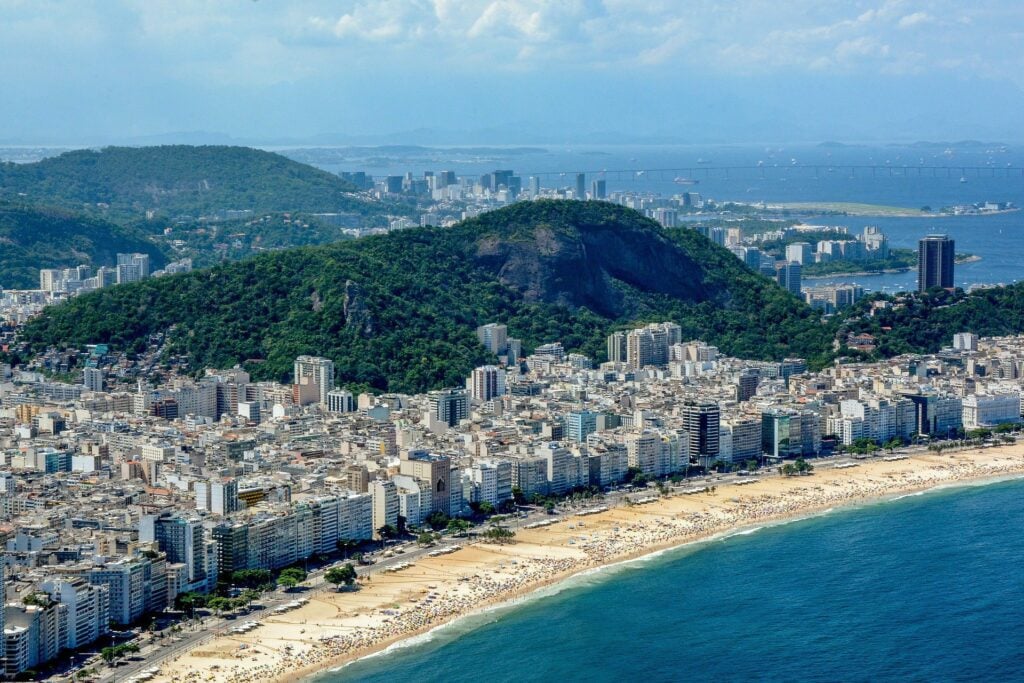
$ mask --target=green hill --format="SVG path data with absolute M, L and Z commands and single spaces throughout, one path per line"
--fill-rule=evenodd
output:
M 875 336 L 877 345 L 872 357 L 890 357 L 907 353 L 933 353 L 952 345 L 952 335 L 961 332 L 972 332 L 980 336 L 1001 336 L 1019 334 L 1024 330 L 1024 282 L 1006 286 L 985 288 L 968 293 L 958 289 L 953 291 L 935 290 L 925 293 L 907 292 L 891 296 L 879 295 L 863 300 L 845 316 L 843 332 L 867 333 Z M 889 302 L 889 308 L 872 308 L 875 302 Z
M 366 215 L 381 212 L 383 206 L 352 195 L 354 188 L 337 176 L 273 153 L 245 147 L 176 145 L 147 147 L 110 147 L 99 150 L 77 150 L 29 164 L 0 163 L 0 198 L 20 196 L 39 202 L 64 204 L 75 208 L 105 206 L 117 217 L 138 215 L 152 209 L 174 217 L 181 214 L 195 215 L 231 209 L 251 209 L 256 212 L 302 211 L 311 212 L 348 212 Z
M 96 266 L 116 264 L 116 254 L 120 252 L 140 252 L 149 254 L 154 268 L 162 266 L 166 260 L 162 252 L 140 231 L 60 209 L 34 207 L 26 204 L 0 201 L 0 287 L 14 289 L 39 287 L 39 268 L 62 268 L 85 264 Z
M 831 330 L 807 307 L 773 283 L 748 270 L 731 253 L 690 230 L 666 230 L 635 212 L 609 203 L 544 201 L 514 205 L 447 228 L 421 228 L 318 247 L 281 251 L 188 274 L 109 288 L 55 307 L 26 326 L 21 338 L 36 348 L 104 342 L 141 352 L 150 333 L 170 330 L 171 352 L 187 354 L 192 369 L 246 362 L 256 378 L 287 379 L 295 356 L 309 352 L 335 359 L 340 382 L 398 391 L 415 391 L 462 382 L 470 368 L 489 359 L 475 339 L 475 326 L 499 320 L 528 347 L 553 339 L 602 361 L 605 337 L 612 328 L 642 321 L 671 319 L 683 326 L 684 337 L 705 339 L 728 353 L 752 358 L 815 357 L 830 348 Z

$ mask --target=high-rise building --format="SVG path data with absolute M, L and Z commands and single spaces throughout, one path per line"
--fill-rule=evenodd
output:
M 669 360 L 669 347 L 681 342 L 681 329 L 679 325 L 669 322 L 663 323 L 653 323 L 641 328 L 632 330 L 626 334 L 626 362 L 636 369 L 651 365 L 661 366 L 667 364 Z
M 509 337 L 507 341 L 507 349 L 505 354 L 507 358 L 507 362 L 511 365 L 517 363 L 522 356 L 522 341 L 519 339 Z
M 622 331 L 612 332 L 607 339 L 607 354 L 609 362 L 627 362 L 627 333 Z
M 591 184 L 592 189 L 591 194 L 591 199 L 596 200 L 604 200 L 606 197 L 606 180 L 602 179 L 594 179 Z
M 190 584 L 206 579 L 205 542 L 204 528 L 198 519 L 189 519 L 176 515 L 165 513 L 160 515 L 145 515 L 140 519 L 139 536 L 140 542 L 155 542 L 160 550 L 167 554 L 167 562 L 186 564 Z
M 598 413 L 587 410 L 570 412 L 567 419 L 567 436 L 569 440 L 579 443 L 585 442 L 588 435 L 597 431 L 597 423 Z
M 103 392 L 104 374 L 102 370 L 98 368 L 86 367 L 83 371 L 83 384 L 88 391 L 99 392 Z
M 540 194 L 540 182 L 539 177 L 535 176 L 530 176 L 528 182 L 528 195 L 530 199 L 536 199 Z
M 659 456 L 661 452 L 661 440 L 655 432 L 645 431 L 639 434 L 628 434 L 625 440 L 629 467 L 640 469 L 644 474 L 655 476 L 659 475 Z
M 302 378 L 309 378 L 316 387 L 319 403 L 328 404 L 328 394 L 334 387 L 334 364 L 332 360 L 324 358 L 308 356 L 303 355 L 296 358 L 294 365 L 294 383 L 299 386 Z
M 450 493 L 451 477 L 451 460 L 446 456 L 431 454 L 421 449 L 407 452 L 400 460 L 399 468 L 401 474 L 411 476 L 424 484 L 425 488 L 431 492 L 432 502 L 431 507 L 432 511 L 439 511 L 449 514 L 451 509 L 451 497 Z
M 786 245 L 785 256 L 787 261 L 800 263 L 801 265 L 813 262 L 813 246 L 806 242 L 799 242 Z
M 62 282 L 61 271 L 58 269 L 40 269 L 40 290 L 52 292 L 61 290 L 63 286 Z
M 329 412 L 340 413 L 347 413 L 356 411 L 356 404 L 355 399 L 352 393 L 343 389 L 333 389 L 327 393 L 327 408 Z
M 720 423 L 720 409 L 716 403 L 705 402 L 685 401 L 681 407 L 683 422 L 683 427 L 688 434 L 690 455 L 700 459 L 701 464 L 705 466 L 714 460 L 719 455 Z
M 486 365 L 474 369 L 469 382 L 472 399 L 479 402 L 486 402 L 505 395 L 505 371 L 493 365 Z
M 955 242 L 946 235 L 934 234 L 919 240 L 918 271 L 918 292 L 924 292 L 933 287 L 953 288 L 954 279 Z
M 238 485 L 237 480 L 233 479 L 201 481 L 195 483 L 196 509 L 223 516 L 236 512 L 239 508 Z
M 460 389 L 446 389 L 428 393 L 429 409 L 431 414 L 439 421 L 453 427 L 458 425 L 460 421 L 469 417 L 469 397 L 467 391 Z
M 755 370 L 748 369 L 741 372 L 737 378 L 737 401 L 740 402 L 746 401 L 755 396 L 760 382 L 760 374 Z
M 136 253 L 119 253 L 117 256 L 117 282 L 121 283 L 138 281 L 149 277 L 150 273 L 150 258 L 148 254 Z
M 481 343 L 492 353 L 496 355 L 502 355 L 506 353 L 508 344 L 507 326 L 502 324 L 494 323 L 490 323 L 477 328 L 477 336 Z
M 776 271 L 776 278 L 779 285 L 791 293 L 797 296 L 801 296 L 802 267 L 800 263 L 795 261 L 786 261 L 778 265 Z
M 629 332 L 626 337 L 626 355 L 627 363 L 635 369 L 640 369 L 650 365 L 655 364 L 654 361 L 655 352 L 654 348 L 655 342 L 651 331 L 646 328 L 641 328 Z
M 576 181 L 575 198 L 579 200 L 586 199 L 586 192 L 585 187 L 586 179 L 584 173 L 578 173 L 576 176 Z
M 369 488 L 372 498 L 372 505 L 373 535 L 376 540 L 381 537 L 379 531 L 382 527 L 391 526 L 397 529 L 399 510 L 399 502 L 398 493 L 395 483 L 389 480 L 376 480 L 371 482 Z

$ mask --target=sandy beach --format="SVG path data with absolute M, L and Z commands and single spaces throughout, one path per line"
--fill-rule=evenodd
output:
M 304 593 L 310 601 L 301 607 L 263 619 L 259 626 L 244 634 L 224 634 L 175 659 L 164 662 L 155 681 L 280 682 L 298 680 L 380 650 L 392 644 L 490 606 L 514 600 L 574 574 L 747 527 L 819 513 L 826 510 L 961 482 L 1024 474 L 1024 444 L 943 454 L 930 453 L 894 460 L 875 458 L 842 468 L 826 462 L 818 463 L 812 475 L 803 477 L 755 476 L 742 485 L 719 485 L 715 491 L 672 495 L 639 505 L 625 505 L 587 516 L 562 516 L 549 526 L 518 530 L 515 544 L 500 546 L 473 542 L 450 554 L 413 560 L 410 567 L 361 580 L 358 591 L 335 592 L 331 589 Z

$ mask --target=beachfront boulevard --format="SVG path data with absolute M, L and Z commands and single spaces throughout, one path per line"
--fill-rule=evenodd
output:
M 0 367 L 0 442 L 7 467 L 0 474 L 4 518 L 11 528 L 7 544 L 5 629 L 17 670 L 104 680 L 284 680 L 343 662 L 494 603 L 512 600 L 574 573 L 735 529 L 888 494 L 1018 471 L 1024 337 L 988 338 L 959 333 L 937 354 L 900 356 L 883 362 L 836 364 L 815 372 L 800 357 L 771 362 L 731 358 L 705 342 L 683 340 L 681 327 L 669 321 L 613 332 L 607 337 L 607 361 L 598 365 L 552 340 L 526 353 L 501 322 L 477 328 L 477 340 L 496 362 L 473 369 L 462 385 L 418 395 L 356 393 L 334 384 L 338 373 L 331 359 L 298 355 L 287 383 L 254 380 L 238 367 L 185 375 L 159 366 L 160 338 L 144 354 L 131 356 L 102 345 L 44 353 L 34 366 Z M 57 371 L 84 365 L 80 385 Z
M 355 591 L 310 590 L 299 608 L 263 618 L 253 630 L 206 640 L 189 654 L 168 663 L 160 681 L 290 681 L 348 661 L 489 606 L 528 599 L 529 593 L 581 571 L 641 556 L 661 549 L 732 533 L 752 526 L 958 482 L 1024 474 L 1024 447 L 1015 445 L 981 450 L 963 450 L 941 455 L 926 450 L 915 455 L 892 455 L 865 460 L 835 459 L 820 462 L 811 477 L 766 476 L 717 482 L 715 487 L 685 488 L 631 504 L 610 504 L 598 511 L 583 510 L 519 527 L 514 545 L 467 543 L 452 553 L 416 553 L 362 575 Z

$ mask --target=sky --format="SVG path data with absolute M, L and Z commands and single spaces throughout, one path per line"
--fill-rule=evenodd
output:
M 452 144 L 667 140 L 698 143 L 952 140 L 1021 141 L 1020 112 L 1024 111 L 1024 3 L 1017 0 L 930 1 L 896 0 L 385 0 L 0 0 L 0 144 L 93 144 L 117 142 L 225 139 L 265 144 L 442 143 Z

